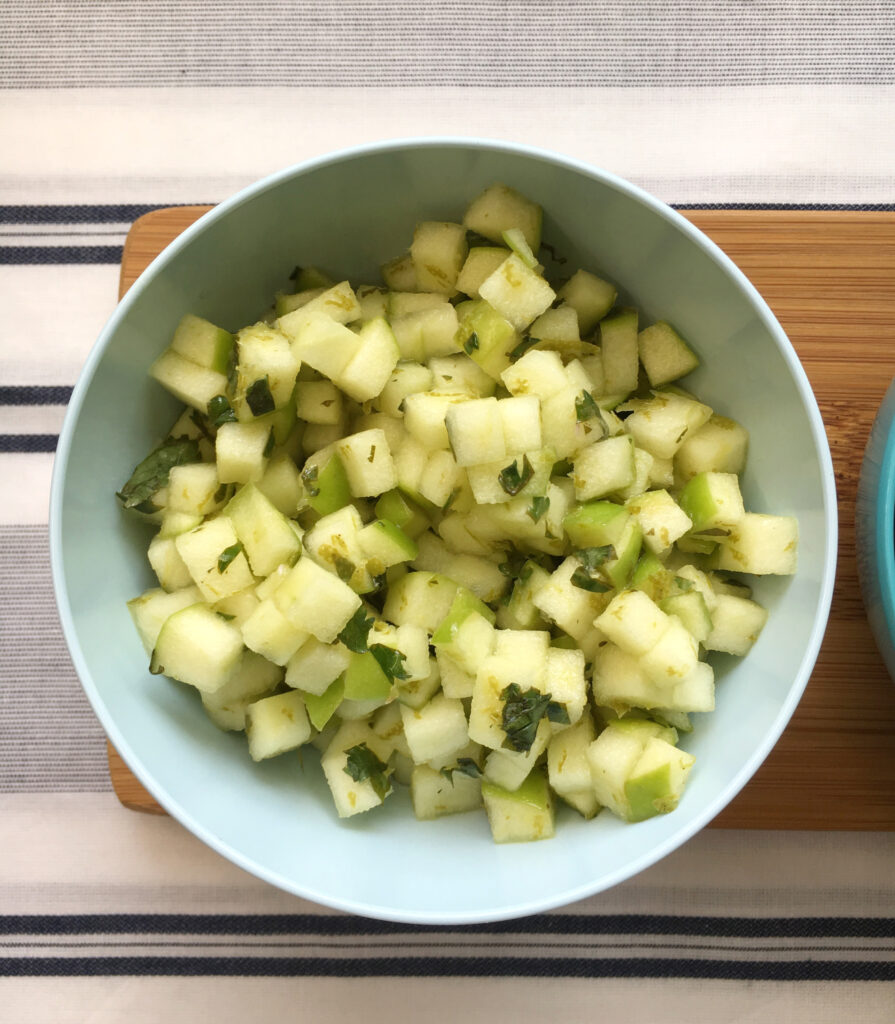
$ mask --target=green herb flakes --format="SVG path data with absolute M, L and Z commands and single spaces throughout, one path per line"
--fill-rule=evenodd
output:
M 504 703 L 501 718 L 501 723 L 507 738 L 504 745 L 514 751 L 526 753 L 531 749 L 541 720 L 547 712 L 548 706 L 551 702 L 551 695 L 541 693 L 532 687 L 523 693 L 518 684 L 512 682 L 502 691 L 500 696 Z
M 539 343 L 540 339 L 532 337 L 527 337 L 522 339 L 509 353 L 509 358 L 515 360 L 519 358 L 532 348 Z
M 374 644 L 369 648 L 370 652 L 376 660 L 380 667 L 391 682 L 398 680 L 406 680 L 410 677 L 404 665 L 404 655 L 401 651 L 393 649 L 381 644 Z
M 361 743 L 350 748 L 346 751 L 347 761 L 344 771 L 356 782 L 361 782 L 369 780 L 377 796 L 383 801 L 392 788 L 389 779 L 390 772 L 387 765 L 383 762 L 367 747 L 366 743 Z
M 467 355 L 471 356 L 472 352 L 481 348 L 477 334 L 473 331 L 466 340 L 463 345 L 463 348 Z
M 254 416 L 259 417 L 275 410 L 275 403 L 269 387 L 269 378 L 266 376 L 253 382 L 246 390 L 246 401 Z
M 320 493 L 320 489 L 317 483 L 319 472 L 319 467 L 315 465 L 305 466 L 301 474 L 301 479 L 305 489 L 309 497 L 317 497 Z
M 600 413 L 599 408 L 591 393 L 585 390 L 575 399 L 576 415 L 577 422 L 582 422 L 594 418 L 600 418 Z
M 524 455 L 521 471 L 518 465 L 518 459 L 513 461 L 510 465 L 501 470 L 498 476 L 499 483 L 504 491 L 511 496 L 517 495 L 533 477 L 534 470 L 527 455 Z
M 594 593 L 606 593 L 612 588 L 594 576 L 585 568 L 579 567 L 572 574 L 570 581 L 573 585 L 581 589 Z
M 242 542 L 238 542 L 223 550 L 218 558 L 217 567 L 219 574 L 223 574 L 234 560 L 243 550 Z
M 208 402 L 207 413 L 212 425 L 217 428 L 228 422 L 235 422 L 237 418 L 228 398 L 224 395 L 217 395 Z
M 339 635 L 339 640 L 350 650 L 356 653 L 365 653 L 368 649 L 368 640 L 369 632 L 374 623 L 373 619 L 367 616 L 365 609 L 362 605 L 357 610 Z
M 171 469 L 177 466 L 201 461 L 198 441 L 191 439 L 167 442 L 150 453 L 134 470 L 131 477 L 116 496 L 125 509 L 137 509 L 161 489 L 167 486 Z M 155 511 L 154 505 L 150 511 Z
M 537 496 L 532 499 L 532 503 L 527 512 L 530 518 L 536 523 L 541 519 L 544 514 L 548 511 L 550 503 L 549 497 L 543 496 Z

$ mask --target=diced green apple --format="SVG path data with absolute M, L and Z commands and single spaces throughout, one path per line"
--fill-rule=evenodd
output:
M 500 843 L 532 841 L 550 838 L 554 835 L 554 809 L 550 791 L 545 774 L 539 769 L 535 769 L 517 790 L 511 792 L 490 782 L 482 782 L 482 795 L 494 841 Z

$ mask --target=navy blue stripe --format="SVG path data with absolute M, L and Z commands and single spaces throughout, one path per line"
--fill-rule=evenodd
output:
M 191 204 L 157 203 L 144 204 L 88 204 L 66 205 L 0 205 L 0 224 L 46 225 L 73 224 L 129 223 L 148 212 L 158 209 Z M 198 203 L 194 205 L 209 205 L 204 203 Z
M 4 386 L 0 384 L 0 405 L 13 406 L 67 405 L 73 390 L 72 386 L 36 385 Z
M 58 442 L 58 435 L 52 434 L 0 434 L 0 453 L 25 453 L 29 454 L 38 453 L 55 452 Z
M 126 976 L 361 977 L 469 977 L 692 978 L 743 981 L 895 981 L 895 962 L 807 960 L 782 962 L 686 959 L 682 958 L 533 958 L 409 957 L 353 958 L 128 956 L 124 957 L 56 957 L 0 958 L 0 977 Z
M 762 918 L 655 915 L 629 915 L 545 914 L 484 925 L 424 926 L 342 915 L 292 914 L 242 915 L 230 914 L 90 914 L 82 915 L 0 915 L 0 935 L 147 934 L 234 935 L 264 935 L 369 936 L 429 932 L 481 934 L 578 935 L 659 935 L 755 938 L 895 938 L 895 918 L 846 918 L 842 917 Z
M 62 225 L 67 224 L 84 225 L 110 223 L 130 223 L 147 212 L 176 206 L 199 205 L 213 205 L 206 202 L 194 203 L 41 205 L 0 205 L 0 225 L 20 224 L 25 225 Z M 825 211 L 888 212 L 895 211 L 895 203 L 776 203 L 754 202 L 710 203 L 689 202 L 670 204 L 677 209 L 792 211 Z
M 52 265 L 85 264 L 117 264 L 121 262 L 123 247 L 107 245 L 62 245 L 36 246 L 0 246 L 0 265 Z
M 850 204 L 846 203 L 772 203 L 750 202 L 722 203 L 691 203 L 671 204 L 677 210 L 732 210 L 830 212 L 895 212 L 895 203 Z
M 30 245 L 26 246 L 0 246 L 0 265 L 97 265 L 120 264 L 124 247 L 108 245 Z M 673 204 L 675 208 L 683 211 L 692 210 L 753 210 L 776 211 L 831 211 L 884 212 L 895 211 L 895 204 L 786 204 L 756 203 L 714 204 L 689 204 Z

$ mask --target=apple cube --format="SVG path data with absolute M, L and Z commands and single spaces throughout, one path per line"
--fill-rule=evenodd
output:
M 613 643 L 634 656 L 642 656 L 655 646 L 671 625 L 671 620 L 645 593 L 635 590 L 626 590 L 616 595 L 596 620 L 595 624 Z
M 308 741 L 311 736 L 311 727 L 301 695 L 296 690 L 264 698 L 252 704 L 246 709 L 245 720 L 250 755 L 254 761 L 260 761 L 297 748 Z
M 418 820 L 431 820 L 448 815 L 479 809 L 482 805 L 481 783 L 479 779 L 470 777 L 458 771 L 453 771 L 447 779 L 443 773 L 425 765 L 416 765 L 413 769 L 410 782 L 411 799 L 415 815 Z
M 718 548 L 715 567 L 724 570 L 744 572 L 759 575 L 771 574 L 782 575 L 794 575 L 797 566 L 798 522 L 794 517 L 753 513 L 746 513 L 731 529 Z
M 512 792 L 487 781 L 482 783 L 482 795 L 494 841 L 498 843 L 530 841 L 551 838 L 554 833 L 554 810 L 552 798 L 545 774 L 539 769 L 535 769 L 517 790 Z
M 630 485 L 634 479 L 635 471 L 634 443 L 629 436 L 622 435 L 603 440 L 586 447 L 576 455 L 573 464 L 573 478 L 576 496 L 579 501 L 603 497 Z
M 293 624 L 312 634 L 322 643 L 330 643 L 335 640 L 361 603 L 360 598 L 349 586 L 337 577 L 318 565 L 310 557 L 301 557 L 275 593 L 273 599 L 276 605 Z
M 746 655 L 757 639 L 767 620 L 768 614 L 764 608 L 751 600 L 726 594 L 718 594 L 711 615 L 711 631 L 703 643 L 707 650 L 721 651 L 738 656 Z
M 472 400 L 450 406 L 445 413 L 445 423 L 451 446 L 458 465 L 467 466 L 503 459 L 507 453 L 500 404 L 496 398 L 491 397 Z
M 417 710 L 403 705 L 401 710 L 404 732 L 412 758 L 416 764 L 445 761 L 466 745 L 469 741 L 466 717 L 462 702 L 456 699 L 451 699 L 443 695 L 435 695 L 428 703 Z
M 356 497 L 367 497 L 379 495 L 395 487 L 397 483 L 397 474 L 385 433 L 381 428 L 359 432 L 342 439 L 337 445 L 337 450 L 345 470 L 351 492 Z
M 677 808 L 689 774 L 695 761 L 694 757 L 660 738 L 654 737 L 648 740 L 638 760 L 631 770 L 625 783 L 625 794 L 628 804 L 628 818 L 632 821 L 641 821 L 660 813 L 667 813 Z

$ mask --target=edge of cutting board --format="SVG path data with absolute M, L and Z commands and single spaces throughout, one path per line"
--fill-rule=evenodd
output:
M 735 800 L 712 822 L 712 826 L 734 828 L 895 830 L 895 689 L 873 644 L 861 602 L 855 561 L 854 502 L 861 457 L 877 407 L 895 371 L 895 212 L 685 209 L 680 211 L 725 250 L 760 290 L 792 340 L 811 381 L 824 418 L 834 459 L 840 516 L 839 566 L 831 616 L 820 656 L 799 707 L 771 754 Z M 210 207 L 185 206 L 151 211 L 135 222 L 124 245 L 120 283 L 121 296 L 154 257 Z M 109 769 L 114 790 L 125 807 L 149 813 L 165 814 L 109 743 Z

